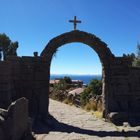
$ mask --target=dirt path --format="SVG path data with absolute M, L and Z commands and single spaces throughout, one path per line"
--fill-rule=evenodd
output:
M 138 130 L 140 130 L 140 127 L 131 128 L 131 127 L 126 128 L 118 127 L 101 119 L 99 119 L 95 117 L 90 113 L 78 108 L 61 103 L 50 99 L 50 106 L 49 111 L 50 109 L 50 114 L 55 118 L 53 121 L 53 127 L 47 131 L 46 132 L 44 127 L 44 133 L 42 130 L 42 134 L 37 134 L 35 135 L 37 140 L 140 140 L 140 138 L 137 136 L 140 136 Z M 122 132 L 122 129 L 125 129 L 126 132 Z

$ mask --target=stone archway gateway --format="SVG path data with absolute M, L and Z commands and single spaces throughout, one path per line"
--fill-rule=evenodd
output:
M 43 51 L 42 50 L 41 56 L 46 58 L 48 65 L 48 73 L 50 74 L 50 66 L 52 58 L 57 49 L 62 46 L 69 43 L 78 42 L 83 43 L 87 45 L 93 49 L 98 55 L 100 59 L 102 66 L 102 74 L 103 80 L 102 78 L 103 85 L 102 92 L 104 96 L 104 108 L 106 116 L 108 113 L 109 109 L 108 104 L 109 106 L 108 100 L 109 94 L 110 94 L 108 89 L 109 85 L 109 72 L 111 61 L 113 61 L 114 57 L 110 50 L 107 46 L 108 45 L 99 39 L 99 38 L 92 34 L 85 32 L 77 30 L 73 30 L 75 31 L 68 32 L 58 36 L 57 37 L 52 39 L 46 46 Z M 48 76 L 50 77 L 50 75 Z
M 136 119 L 140 117 L 140 68 L 132 67 L 132 60 L 128 57 L 115 57 L 111 52 L 106 43 L 102 42 L 99 38 L 92 34 L 85 32 L 77 30 L 74 30 L 69 32 L 62 34 L 51 40 L 49 42 L 44 49 L 41 54 L 41 57 L 47 62 L 46 71 L 48 76 L 47 77 L 48 84 L 46 92 L 47 92 L 47 98 L 46 103 L 47 101 L 47 107 L 49 102 L 48 100 L 49 88 L 50 70 L 50 66 L 52 58 L 57 49 L 63 45 L 70 43 L 77 42 L 83 43 L 87 45 L 93 49 L 98 55 L 100 59 L 102 66 L 102 85 L 103 83 L 102 90 L 104 107 L 104 112 L 103 114 L 105 118 L 113 122 L 121 123 L 124 121 L 128 121 L 132 119 Z M 43 108 L 39 108 L 42 110 L 43 112 Z
M 50 70 L 50 66 L 53 55 L 59 47 L 65 44 L 75 42 L 80 42 L 86 44 L 94 50 L 98 55 L 100 59 L 102 66 L 103 87 L 102 90 L 104 98 L 103 97 L 104 103 L 104 117 L 114 122 L 118 122 L 129 121 L 137 119 L 140 120 L 140 67 L 132 67 L 132 60 L 128 57 L 117 57 L 113 55 L 107 45 L 94 35 L 89 33 L 77 30 L 76 31 L 76 26 L 74 31 L 68 32 L 58 36 L 49 41 L 49 42 L 44 49 L 41 54 L 41 56 L 37 56 L 37 53 L 34 53 L 34 57 L 25 56 L 25 57 L 10 56 L 4 61 L 0 63 L 0 108 L 7 108 L 10 103 L 21 97 L 26 97 L 29 101 L 29 114 L 31 117 L 38 116 L 37 118 L 46 120 L 48 116 L 49 96 L 49 88 Z

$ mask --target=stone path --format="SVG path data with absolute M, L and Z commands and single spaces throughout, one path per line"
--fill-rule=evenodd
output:
M 116 126 L 101 119 L 99 119 L 95 117 L 89 112 L 87 112 L 79 108 L 78 108 L 61 103 L 50 99 L 50 114 L 56 119 L 52 119 L 53 125 L 54 126 L 50 129 L 46 129 L 44 128 L 41 134 L 36 134 L 35 136 L 37 140 L 140 140 L 140 127 L 124 127 L 126 128 L 120 127 L 116 127 Z M 123 128 L 125 132 L 121 132 Z

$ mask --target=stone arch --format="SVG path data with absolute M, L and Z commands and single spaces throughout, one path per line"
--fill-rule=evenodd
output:
M 77 42 L 85 44 L 92 48 L 98 55 L 100 59 L 102 66 L 102 77 L 103 86 L 102 91 L 104 98 L 103 103 L 104 101 L 104 107 L 105 113 L 104 111 L 104 116 L 105 118 L 108 113 L 108 108 L 109 86 L 109 78 L 110 62 L 114 59 L 114 55 L 112 54 L 110 50 L 107 46 L 108 45 L 99 39 L 99 38 L 92 34 L 85 32 L 77 30 L 76 30 L 62 34 L 51 40 L 49 42 L 41 53 L 41 56 L 44 57 L 48 65 L 48 74 L 49 74 L 48 78 L 50 78 L 50 66 L 52 58 L 57 49 L 58 48 L 66 44 L 71 43 Z M 49 88 L 48 91 L 49 93 Z M 48 80 L 49 82 L 49 79 Z
M 85 32 L 77 30 L 73 30 L 75 31 L 68 32 L 60 35 L 55 38 L 54 38 L 51 40 L 49 42 L 41 53 L 41 56 L 46 57 L 47 61 L 47 62 L 51 62 L 52 57 L 54 53 L 55 53 L 57 48 L 61 47 L 61 46 L 69 43 L 78 42 L 83 43 L 91 47 L 98 55 L 101 61 L 103 67 L 104 66 L 108 64 L 109 64 L 110 60 L 113 60 L 111 59 L 115 57 L 114 56 L 111 52 L 109 48 L 108 49 L 107 44 L 100 40 L 99 38 L 92 34 Z

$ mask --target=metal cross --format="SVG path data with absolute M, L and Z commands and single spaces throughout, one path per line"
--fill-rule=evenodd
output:
M 74 25 L 74 30 L 76 30 L 77 23 L 81 23 L 81 21 L 76 19 L 76 16 L 74 16 L 74 20 L 69 20 L 70 23 L 71 21 Z

